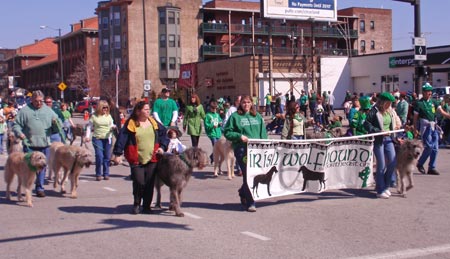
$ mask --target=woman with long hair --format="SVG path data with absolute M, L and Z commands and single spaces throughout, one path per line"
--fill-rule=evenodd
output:
M 378 198 L 387 199 L 392 195 L 389 189 L 396 165 L 396 154 L 393 141 L 394 136 L 391 134 L 387 134 L 383 135 L 375 136 L 374 146 L 373 150 L 376 160 L 377 167 L 376 172 L 376 190 Z M 365 121 L 364 126 L 368 133 L 374 133 L 398 129 L 399 127 L 395 112 L 391 107 L 391 105 L 395 100 L 394 96 L 388 92 L 384 92 L 380 94 L 376 103 L 368 113 Z
M 134 199 L 132 213 L 137 215 L 140 211 L 141 200 L 142 202 L 142 213 L 147 214 L 151 213 L 150 205 L 152 200 L 155 178 L 155 171 L 157 159 L 156 153 L 162 154 L 167 148 L 169 141 L 166 132 L 166 128 L 160 123 L 150 116 L 150 107 L 148 103 L 144 101 L 139 101 L 136 104 L 130 117 L 125 123 L 120 132 L 113 150 L 113 153 L 117 160 L 123 153 L 130 165 Z
M 113 132 L 116 127 L 110 114 L 109 110 L 109 106 L 107 102 L 103 100 L 100 100 L 94 113 L 91 117 L 88 124 L 87 129 L 86 138 L 86 142 L 89 142 L 91 133 L 92 131 L 92 143 L 94 148 L 95 154 L 95 165 L 96 181 L 102 181 L 102 175 L 104 180 L 109 180 L 109 167 L 110 163 L 111 147 Z
M 289 102 L 288 105 L 281 136 L 282 139 L 292 139 L 296 140 L 301 139 L 305 139 L 306 127 L 309 122 L 305 118 L 300 112 L 300 107 L 299 103 L 295 102 Z
M 183 129 L 185 132 L 187 128 L 187 134 L 191 136 L 192 147 L 198 147 L 199 139 L 202 129 L 202 122 L 205 118 L 205 112 L 199 98 L 197 94 L 192 94 L 190 101 L 187 105 L 185 114 L 183 122 Z
M 267 134 L 264 121 L 260 114 L 256 112 L 252 104 L 252 100 L 250 96 L 243 96 L 241 99 L 240 104 L 236 112 L 231 115 L 224 128 L 224 134 L 227 139 L 231 141 L 233 147 L 236 160 L 243 173 L 243 183 L 238 192 L 240 197 L 241 203 L 248 212 L 256 212 L 256 207 L 246 179 L 247 171 L 246 172 L 247 165 L 247 145 L 248 139 L 267 139 Z

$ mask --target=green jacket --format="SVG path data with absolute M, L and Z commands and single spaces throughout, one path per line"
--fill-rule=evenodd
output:
M 188 135 L 199 136 L 200 136 L 202 128 L 202 124 L 201 120 L 205 120 L 205 113 L 202 105 L 201 104 L 195 107 L 192 105 L 188 105 L 186 108 L 185 116 L 183 122 L 183 129 L 187 128 L 187 131 Z
M 219 139 L 222 135 L 221 126 L 222 120 L 219 114 L 215 112 L 207 112 L 204 120 L 204 124 L 206 133 L 209 138 L 214 138 Z
M 233 148 L 240 146 L 245 146 L 246 144 L 241 141 L 241 136 L 244 135 L 252 139 L 267 139 L 268 137 L 264 121 L 260 114 L 258 112 L 255 117 L 248 113 L 241 115 L 237 112 L 234 112 L 230 117 L 227 122 L 224 129 L 224 134 L 226 138 L 232 142 Z
M 54 127 L 57 127 L 55 122 L 54 124 L 53 121 L 58 119 L 57 115 L 50 107 L 43 105 L 40 109 L 36 109 L 32 104 L 29 104 L 20 110 L 15 119 L 13 130 L 18 137 L 24 134 L 29 142 L 30 147 L 34 147 L 41 148 L 50 146 L 50 137 L 52 133 L 52 127 L 54 132 L 58 130 Z
M 350 123 L 350 128 L 351 126 L 353 135 L 363 135 L 368 133 L 367 131 L 364 127 L 364 122 L 366 119 L 367 115 L 362 111 L 359 111 L 355 113 Z

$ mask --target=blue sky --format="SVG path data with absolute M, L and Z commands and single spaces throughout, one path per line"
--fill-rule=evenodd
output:
M 82 19 L 94 16 L 95 9 L 99 0 L 2 0 L 2 13 L 0 16 L 0 48 L 16 48 L 20 46 L 33 43 L 35 39 L 41 39 L 52 36 L 57 36 L 58 32 L 50 29 L 40 29 L 39 25 L 47 25 L 54 28 L 61 28 L 63 34 L 70 32 L 70 24 L 75 23 Z M 414 8 L 409 3 L 397 2 L 390 0 L 338 0 L 338 9 L 350 7 L 371 7 L 393 9 L 393 50 L 411 49 L 412 45 L 411 40 L 414 30 Z M 446 45 L 450 45 L 450 28 L 448 20 L 450 5 L 450 0 L 421 0 L 422 32 L 427 40 L 427 47 Z

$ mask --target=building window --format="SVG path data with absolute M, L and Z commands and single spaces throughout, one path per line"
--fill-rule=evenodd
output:
M 166 57 L 161 57 L 160 60 L 160 70 L 163 70 L 164 71 L 168 69 L 166 67 L 167 65 Z
M 172 35 L 169 35 L 168 39 L 169 47 L 175 47 L 175 35 L 171 34 Z
M 373 30 L 375 29 L 375 21 L 370 21 L 370 29 Z
M 101 63 L 103 63 L 103 69 L 109 70 L 109 64 L 110 64 L 109 60 L 105 60 Z
M 365 40 L 361 40 L 360 44 L 361 50 L 361 52 L 365 52 L 366 50 L 366 44 Z
M 177 69 L 180 69 L 181 63 L 181 59 L 179 56 L 177 59 Z
M 160 37 L 160 48 L 166 48 L 166 36 L 165 34 L 161 34 Z
M 365 32 L 365 22 L 366 21 L 362 20 L 360 22 L 360 31 L 361 33 Z
M 177 12 L 176 15 L 177 23 L 179 26 L 180 22 L 180 13 Z
M 375 50 L 375 41 L 373 40 L 372 39 L 370 49 L 373 50 Z
M 108 17 L 103 17 L 102 20 L 102 27 L 103 29 L 107 29 L 108 27 Z
M 0 53 L 0 61 L 4 61 L 5 59 L 5 54 L 4 53 Z
M 103 41 L 103 47 L 106 51 L 108 49 L 109 45 L 109 39 L 108 38 L 104 38 Z
M 120 25 L 120 12 L 114 12 L 114 24 L 116 25 Z
M 282 39 L 281 42 L 281 47 L 287 47 L 287 44 L 285 39 Z
M 159 20 L 160 24 L 166 24 L 166 15 L 165 11 L 160 11 L 159 14 Z
M 175 12 L 168 12 L 168 24 L 175 24 Z
M 179 49 L 181 46 L 181 36 L 179 35 L 177 35 L 177 45 Z
M 176 59 L 174 57 L 170 57 L 169 60 L 169 69 L 171 70 L 175 70 L 176 68 Z
M 116 49 L 120 49 L 121 47 L 121 39 L 120 35 L 114 35 L 114 48 Z

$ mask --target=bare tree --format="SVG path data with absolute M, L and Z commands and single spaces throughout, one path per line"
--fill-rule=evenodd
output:
M 87 65 L 84 59 L 80 59 L 75 67 L 73 72 L 69 75 L 68 80 L 69 85 L 72 87 L 76 87 L 77 94 L 80 94 L 86 97 L 87 93 L 85 90 L 87 86 Z

